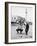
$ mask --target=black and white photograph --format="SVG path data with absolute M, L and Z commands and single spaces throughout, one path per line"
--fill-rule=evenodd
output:
M 16 6 L 12 6 L 11 9 L 12 7 L 11 11 L 12 10 L 11 23 L 11 39 L 19 39 L 28 38 L 32 38 L 32 28 L 31 28 L 33 23 L 32 20 L 33 19 L 32 16 L 33 10 L 32 12 L 32 7 L 28 7 Z M 16 13 L 16 11 L 17 11 L 17 12 Z
M 35 42 L 35 32 L 36 32 L 35 26 L 36 24 L 35 23 L 36 23 L 35 15 L 36 16 L 35 11 L 36 9 L 35 9 L 35 3 L 29 4 L 29 3 L 8 3 L 6 6 L 7 7 L 6 12 L 8 12 L 8 13 L 6 13 L 8 17 L 8 24 L 7 25 L 8 25 L 8 34 L 7 34 L 7 32 L 6 32 L 6 36 L 7 38 L 6 39 L 7 39 L 8 43 L 19 43 L 20 42 L 21 43 L 21 42 Z M 8 11 L 7 10 L 8 10 Z M 8 35 L 8 36 L 7 36 Z

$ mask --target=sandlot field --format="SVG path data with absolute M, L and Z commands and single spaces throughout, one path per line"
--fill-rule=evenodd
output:
M 11 39 L 23 39 L 28 38 L 26 39 L 30 38 L 28 39 L 32 38 L 32 25 L 29 25 L 29 29 L 28 34 L 27 36 L 25 32 L 25 27 L 23 25 L 23 31 L 21 35 L 19 30 L 19 32 L 18 35 L 16 29 L 18 28 L 18 24 L 11 24 Z

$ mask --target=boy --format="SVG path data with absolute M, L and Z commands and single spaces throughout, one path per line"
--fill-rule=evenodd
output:
M 29 24 L 27 22 L 26 26 L 26 30 L 25 28 L 26 35 L 28 35 L 29 28 Z

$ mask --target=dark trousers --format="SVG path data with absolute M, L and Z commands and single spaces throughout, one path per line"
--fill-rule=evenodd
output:
M 29 28 L 27 29 L 25 29 L 26 35 L 28 35 Z
M 18 34 L 20 30 L 20 34 L 22 34 L 23 29 L 16 29 L 16 30 Z

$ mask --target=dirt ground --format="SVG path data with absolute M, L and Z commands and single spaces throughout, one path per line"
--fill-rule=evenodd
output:
M 18 35 L 16 29 L 19 27 L 17 25 L 13 25 L 12 23 L 11 28 L 11 39 L 23 39 L 28 38 L 32 38 L 32 25 L 29 25 L 29 28 L 28 35 L 26 35 L 24 25 L 23 27 L 23 31 L 21 35 L 19 30 L 19 32 Z

